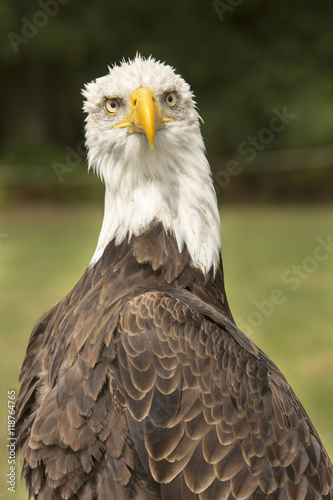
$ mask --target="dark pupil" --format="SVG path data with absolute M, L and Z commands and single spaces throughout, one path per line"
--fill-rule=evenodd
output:
M 116 107 L 116 104 L 113 100 L 111 103 L 111 107 L 114 108 Z
M 170 104 L 173 100 L 173 98 L 170 94 L 168 97 L 168 101 Z

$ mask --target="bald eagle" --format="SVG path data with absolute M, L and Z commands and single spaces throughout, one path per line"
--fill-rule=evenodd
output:
M 17 403 L 17 427 L 25 480 L 31 497 L 41 500 L 71 499 L 90 500 L 170 500 L 185 499 L 214 500 L 306 500 L 333 499 L 331 462 L 310 419 L 280 370 L 235 324 L 226 299 L 221 258 L 219 213 L 193 96 L 188 85 L 170 66 L 138 55 L 134 60 L 112 67 L 107 75 L 87 84 L 84 90 L 86 119 L 86 141 L 89 165 L 103 180 L 106 186 L 104 218 L 96 250 L 86 271 L 70 293 L 41 318 L 31 335 L 20 375 L 21 387 Z

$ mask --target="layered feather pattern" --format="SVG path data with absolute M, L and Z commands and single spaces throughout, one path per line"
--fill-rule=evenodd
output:
M 214 278 L 198 280 L 198 272 L 189 265 L 187 251 L 175 255 L 179 262 L 170 262 L 174 240 L 158 224 L 143 235 L 117 247 L 111 241 L 99 263 L 88 270 L 70 294 L 41 319 L 32 335 L 21 374 L 22 386 L 18 403 L 19 442 L 22 449 L 24 473 L 32 495 L 39 499 L 169 499 L 196 498 L 201 500 L 286 499 L 294 500 L 332 498 L 332 468 L 328 457 L 307 415 L 280 371 L 234 324 L 224 296 L 222 269 Z M 155 258 L 159 263 L 154 271 L 140 252 L 145 239 L 158 241 Z

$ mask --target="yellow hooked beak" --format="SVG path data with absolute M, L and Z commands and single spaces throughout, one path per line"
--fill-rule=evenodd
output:
M 173 121 L 171 118 L 162 117 L 159 111 L 154 92 L 146 88 L 140 88 L 133 92 L 131 99 L 132 110 L 130 116 L 114 127 L 115 128 L 130 127 L 131 132 L 144 132 L 149 142 L 151 148 L 152 150 L 154 146 L 155 132 L 162 127 L 162 123 L 166 121 Z
M 155 133 L 161 124 L 161 116 L 158 110 L 154 93 L 148 89 L 142 88 L 137 90 L 133 93 L 131 98 L 132 106 L 132 121 L 135 127 L 145 132 L 151 147 L 153 150 L 154 144 Z

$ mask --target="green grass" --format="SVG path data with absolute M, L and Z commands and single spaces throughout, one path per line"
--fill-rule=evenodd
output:
M 328 255 L 326 260 L 311 264 L 317 268 L 311 272 L 305 272 L 318 244 L 317 237 L 325 238 L 332 233 L 333 206 L 263 207 L 242 206 L 238 208 L 224 207 L 222 211 L 223 243 L 223 257 L 227 291 L 231 308 L 237 321 L 251 337 L 281 368 L 312 419 L 331 457 L 333 456 L 333 378 L 332 374 L 333 328 L 333 255 Z M 102 221 L 102 208 L 93 207 L 23 206 L 3 210 L 0 222 L 0 256 L 1 351 L 2 357 L 0 372 L 0 450 L 0 500 L 10 497 L 6 490 L 7 458 L 7 390 L 18 389 L 18 376 L 30 332 L 40 316 L 67 293 L 83 273 L 93 253 Z M 282 279 L 284 273 L 290 279 L 294 265 L 300 266 L 304 276 L 296 290 L 290 289 L 294 283 Z M 274 306 L 267 304 L 274 289 L 280 290 L 281 303 Z M 15 500 L 27 499 L 23 486 L 18 486 Z M 255 301 L 260 304 L 266 301 L 267 317 L 259 311 Z M 17 484 L 20 475 L 17 461 Z

